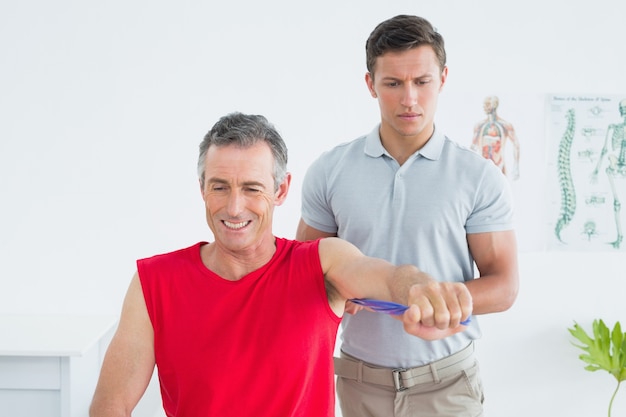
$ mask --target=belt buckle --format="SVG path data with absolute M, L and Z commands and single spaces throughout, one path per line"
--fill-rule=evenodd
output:
M 392 369 L 392 373 L 394 385 L 396 392 L 400 392 L 408 389 L 408 387 L 405 387 L 402 380 L 402 372 L 404 372 L 408 370 L 405 368 L 397 368 L 393 370 Z

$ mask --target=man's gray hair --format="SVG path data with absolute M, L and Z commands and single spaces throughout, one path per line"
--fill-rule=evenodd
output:
M 274 176 L 275 192 L 284 179 L 287 171 L 288 151 L 284 141 L 274 126 L 264 116 L 244 114 L 239 112 L 234 112 L 220 118 L 205 136 L 199 147 L 199 155 L 197 167 L 201 186 L 204 187 L 206 154 L 211 146 L 224 146 L 233 145 L 243 148 L 248 148 L 259 142 L 264 142 L 268 144 L 274 157 Z

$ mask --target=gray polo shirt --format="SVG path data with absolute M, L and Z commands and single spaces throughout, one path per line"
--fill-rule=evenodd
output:
M 507 180 L 493 162 L 455 143 L 436 130 L 426 145 L 400 166 L 381 145 L 378 125 L 370 134 L 340 145 L 321 155 L 309 168 L 304 178 L 302 196 L 302 218 L 310 226 L 325 232 L 334 233 L 356 245 L 366 255 L 382 258 L 396 264 L 413 264 L 438 280 L 463 282 L 474 279 L 474 263 L 468 248 L 466 234 L 509 230 L 513 228 L 512 198 Z M 472 340 L 481 337 L 476 316 L 466 331 L 439 341 L 425 341 L 404 332 L 402 323 L 383 314 L 362 311 L 353 316 L 347 314 L 342 321 L 342 351 L 370 363 L 388 367 L 412 367 L 426 364 L 459 351 Z

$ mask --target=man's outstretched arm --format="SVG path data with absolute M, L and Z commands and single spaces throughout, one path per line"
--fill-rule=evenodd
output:
M 405 330 L 412 335 L 429 340 L 440 339 L 458 333 L 466 328 L 460 323 L 471 316 L 473 306 L 471 294 L 464 283 L 452 282 L 439 282 L 413 265 L 396 266 L 384 260 L 365 256 L 353 245 L 346 241 L 336 238 L 324 238 L 319 243 L 320 258 L 329 290 L 329 302 L 335 311 L 341 313 L 346 299 L 357 298 L 373 298 L 408 305 L 408 310 L 398 318 L 403 321 Z

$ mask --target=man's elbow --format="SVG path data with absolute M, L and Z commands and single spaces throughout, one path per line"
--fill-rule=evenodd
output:
M 496 312 L 503 312 L 509 310 L 514 304 L 517 298 L 519 291 L 519 284 L 516 279 L 515 283 L 508 284 L 506 288 L 503 288 L 499 297 L 499 301 L 497 307 Z

